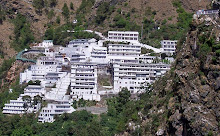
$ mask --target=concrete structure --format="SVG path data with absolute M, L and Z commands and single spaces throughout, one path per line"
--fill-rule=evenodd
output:
M 159 57 L 155 56 L 141 55 L 135 59 L 138 59 L 139 61 L 139 63 L 153 63 L 157 60 L 155 59 L 162 59 Z
M 220 10 L 199 10 L 195 13 L 199 16 L 204 15 L 217 15 L 218 17 L 219 11 Z
M 173 55 L 175 53 L 176 49 L 177 41 L 175 40 L 164 40 L 162 41 L 161 42 L 161 47 L 162 53 L 166 53 L 168 55 Z
M 55 121 L 54 117 L 56 116 L 54 115 L 60 115 L 64 113 L 71 113 L 75 111 L 75 110 L 72 106 L 71 107 L 72 103 L 68 101 L 69 98 L 65 98 L 62 100 L 57 100 L 50 103 L 45 107 L 43 108 L 42 109 L 38 117 L 38 121 L 43 123 L 46 122 L 51 122 Z
M 46 48 L 54 46 L 53 45 L 53 40 L 44 40 L 43 42 L 38 45 L 38 47 Z
M 42 86 L 34 85 L 30 85 L 24 89 L 24 94 L 20 94 L 19 98 L 16 99 L 18 100 L 10 100 L 10 102 L 5 104 L 5 106 L 3 108 L 3 113 L 6 114 L 20 114 L 36 112 L 40 109 L 41 105 L 41 103 L 37 103 L 36 105 L 33 104 L 34 100 L 34 97 L 38 95 L 41 97 L 45 94 L 45 91 L 43 87 Z M 24 97 L 26 96 L 30 96 L 31 100 L 30 102 L 27 102 L 23 100 L 23 96 Z
M 139 33 L 134 31 L 108 31 L 108 39 L 109 41 L 120 42 L 137 42 L 139 39 Z
M 35 112 L 42 108 L 40 113 L 38 118 L 40 122 L 54 122 L 54 115 L 60 115 L 64 113 L 70 113 L 75 111 L 71 105 L 73 100 L 79 100 L 79 99 L 100 101 L 100 95 L 111 94 L 117 94 L 123 87 L 127 87 L 131 93 L 139 93 L 144 92 L 149 83 L 153 83 L 158 78 L 165 74 L 170 68 L 170 63 L 164 64 L 168 61 L 162 61 L 160 57 L 144 55 L 141 54 L 141 47 L 145 47 L 152 50 L 157 53 L 165 53 L 171 55 L 175 52 L 176 46 L 176 41 L 165 40 L 161 42 L 161 49 L 157 49 L 150 46 L 139 43 L 138 39 L 139 35 L 138 32 L 131 32 L 109 31 L 107 40 L 104 36 L 98 43 L 95 39 L 78 39 L 70 41 L 67 47 L 54 47 L 51 41 L 45 41 L 38 45 L 42 48 L 40 48 L 46 56 L 42 56 L 37 60 L 35 65 L 32 65 L 22 73 L 20 73 L 20 84 L 29 82 L 31 80 L 41 80 L 41 86 L 28 86 L 17 100 L 12 100 L 7 105 L 6 103 L 2 113 L 17 114 Z M 40 96 L 48 103 L 46 107 L 41 107 L 40 103 L 34 106 L 22 100 L 22 97 L 26 96 L 30 96 L 32 102 L 34 97 L 38 95 Z M 108 47 L 103 47 L 103 42 L 108 40 L 117 42 L 113 44 L 108 44 Z M 108 86 L 104 86 L 103 83 L 97 83 L 102 80 L 113 80 L 108 82 Z M 174 60 L 170 57 L 166 58 L 169 62 Z M 126 44 L 120 43 L 119 42 L 126 42 Z
M 62 78 L 60 77 L 64 74 L 61 73 L 61 67 L 59 65 L 59 61 L 56 60 L 56 59 L 49 57 L 40 57 L 42 58 L 38 59 L 36 65 L 32 65 L 22 73 L 20 73 L 20 84 L 29 82 L 31 80 L 40 80 L 43 86 L 45 86 L 48 82 L 51 83 L 49 80 L 51 80 L 52 78 L 52 73 L 54 77 L 56 74 L 57 76 L 52 79 L 54 80 L 55 79 Z M 47 79 L 48 79 L 48 81 L 46 81 Z
M 123 87 L 126 87 L 133 93 L 143 92 L 145 87 L 146 87 L 147 83 L 151 83 L 164 74 L 170 69 L 170 65 L 164 64 L 136 64 L 126 63 L 128 64 L 122 63 L 115 64 L 117 63 L 113 64 L 112 63 L 113 70 L 114 68 L 113 74 L 114 90 L 117 94 Z
M 141 52 L 141 46 L 137 44 L 138 45 L 134 44 L 109 44 L 108 47 L 108 52 L 109 56 L 138 56 Z
M 71 95 L 75 98 L 79 99 L 82 98 L 88 100 L 94 100 L 98 101 L 100 100 L 100 96 L 97 93 L 97 66 L 96 64 L 82 63 L 76 63 L 78 64 L 73 64 L 71 67 Z
M 94 47 L 92 50 L 91 54 L 91 58 L 90 61 L 96 63 L 108 63 L 107 56 L 107 47 Z

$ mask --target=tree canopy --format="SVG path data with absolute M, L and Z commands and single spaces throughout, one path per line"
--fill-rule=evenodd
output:
M 68 22 L 69 16 L 69 9 L 66 3 L 65 3 L 62 9 L 62 14 L 65 18 Z

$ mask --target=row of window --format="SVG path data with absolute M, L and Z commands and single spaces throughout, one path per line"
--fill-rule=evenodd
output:
M 141 46 L 137 46 L 133 45 L 132 46 L 128 45 L 111 45 L 113 44 L 109 45 L 109 48 L 116 48 L 114 47 L 121 48 L 141 48 Z
M 109 39 L 113 39 L 124 40 L 138 40 L 138 38 L 134 38 L 124 37 L 109 37 Z
M 109 35 L 120 36 L 138 36 L 138 34 L 123 34 L 117 33 L 119 34 L 115 33 L 109 33 Z
M 165 41 L 162 43 L 167 44 L 177 44 L 177 42 L 167 42 Z
M 175 48 L 175 46 L 172 46 L 164 45 L 163 48 Z

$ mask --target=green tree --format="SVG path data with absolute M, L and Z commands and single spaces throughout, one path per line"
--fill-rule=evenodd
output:
M 107 16 L 112 15 L 110 14 L 114 11 L 114 7 L 109 5 L 111 4 L 108 2 L 103 2 L 105 3 L 100 3 L 102 4 L 98 7 L 97 11 L 96 22 L 98 24 L 102 24 L 107 17 Z
M 38 13 L 41 13 L 43 8 L 44 8 L 44 0 L 34 0 L 33 3 L 33 5 Z
M 62 9 L 62 14 L 65 18 L 67 22 L 69 18 L 69 9 L 66 3 L 65 3 Z
M 59 24 L 60 24 L 60 20 L 61 22 L 60 17 L 59 15 L 56 19 L 56 23 Z
M 30 43 L 32 43 L 34 41 L 34 37 L 32 33 L 30 28 L 30 24 L 29 24 L 24 16 L 20 14 L 19 13 L 13 21 L 14 27 L 15 25 L 14 30 L 14 32 L 15 38 L 12 44 L 12 47 L 16 48 L 14 49 L 18 51 L 19 51 L 25 48 L 28 48 Z
M 55 16 L 55 14 L 53 9 L 49 11 L 48 15 L 48 19 L 52 20 L 51 19 Z
M 57 0 L 49 0 L 49 3 L 50 7 L 55 7 L 57 4 Z
M 46 30 L 44 38 L 46 40 L 53 40 L 54 38 L 54 29 L 52 28 L 50 28 Z
M 33 105 L 37 105 L 38 103 L 42 103 L 42 97 L 38 95 L 36 96 L 34 96 L 33 103 Z
M 118 96 L 119 95 L 117 98 L 117 104 L 118 102 L 117 108 L 118 112 L 121 112 L 123 109 L 124 105 L 128 102 L 131 95 L 130 91 L 128 91 L 128 89 L 124 87 L 125 88 L 121 88 L 123 89 L 119 92 Z
M 23 108 L 27 111 L 30 106 L 31 108 L 31 97 L 27 95 L 25 96 L 23 96 L 22 99 L 24 102 Z
M 70 9 L 73 10 L 74 10 L 74 6 L 72 2 L 70 4 Z

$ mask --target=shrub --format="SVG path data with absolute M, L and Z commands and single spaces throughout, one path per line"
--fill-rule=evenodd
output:
M 220 56 L 220 49 L 216 50 L 216 55 L 219 56 Z
M 115 25 L 119 28 L 125 28 L 125 27 L 127 23 L 125 19 L 124 18 L 120 18 L 116 23 Z
M 74 10 L 74 7 L 72 1 L 70 4 L 70 9 L 73 10 Z
M 55 15 L 53 8 L 51 11 L 50 9 L 50 12 L 48 14 L 48 19 L 52 19 Z
M 56 23 L 59 24 L 60 24 L 60 19 L 59 15 L 56 19 Z
M 36 11 L 36 12 L 41 13 L 43 8 L 44 8 L 44 0 L 33 0 L 33 6 L 35 7 Z
M 48 2 L 50 6 L 51 7 L 55 7 L 57 4 L 57 0 L 49 0 Z
M 62 9 L 62 14 L 65 18 L 67 22 L 69 18 L 69 9 L 66 3 L 65 3 Z

